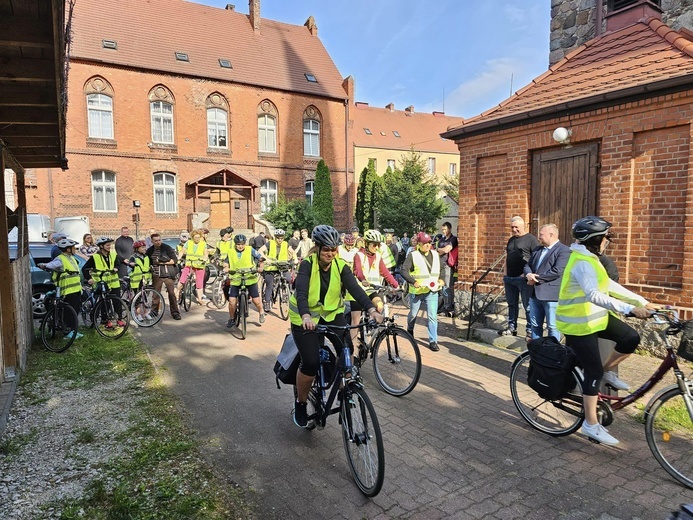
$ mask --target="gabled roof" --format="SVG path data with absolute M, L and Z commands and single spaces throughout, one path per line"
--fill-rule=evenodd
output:
M 370 107 L 363 103 L 356 103 L 349 115 L 354 122 L 351 134 L 354 146 L 362 147 L 391 149 L 408 151 L 413 147 L 417 151 L 448 153 L 460 153 L 453 141 L 442 139 L 439 135 L 452 125 L 458 125 L 465 120 L 460 117 L 445 116 L 442 112 L 431 113 L 421 113 L 383 108 Z M 364 129 L 368 129 L 372 135 L 368 135 Z M 400 137 L 395 136 L 394 132 L 398 133 Z
M 684 29 L 676 32 L 655 18 L 644 18 L 635 23 L 617 31 L 606 33 L 577 48 L 539 77 L 494 108 L 467 120 L 461 125 L 443 134 L 449 138 L 496 129 L 501 126 L 511 126 L 524 123 L 531 119 L 606 102 L 613 104 L 626 97 L 676 86 L 693 84 L 693 33 Z
M 262 19 L 259 31 L 253 31 L 248 15 L 229 10 L 206 6 L 181 0 L 78 0 L 75 5 L 74 26 L 74 39 L 71 52 L 72 58 L 164 72 L 227 81 L 339 99 L 348 98 L 342 86 L 342 77 L 319 38 L 311 34 L 308 28 Z M 117 43 L 117 49 L 103 48 L 102 40 L 109 40 Z M 176 52 L 188 54 L 189 61 L 177 61 Z M 230 61 L 232 68 L 221 68 L 219 58 Z M 314 75 L 318 83 L 308 82 L 305 73 Z
M 197 184 L 214 185 L 218 185 L 219 187 L 238 186 L 238 182 L 239 180 L 241 185 L 248 185 L 246 187 L 257 188 L 258 184 L 244 175 L 235 171 L 230 170 L 227 168 L 223 168 L 209 173 L 204 174 L 193 180 L 187 182 L 186 186 L 192 187 Z

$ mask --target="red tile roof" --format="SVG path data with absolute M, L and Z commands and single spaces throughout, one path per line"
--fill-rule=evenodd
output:
M 656 19 L 646 18 L 625 28 L 605 34 L 586 43 L 572 52 L 531 83 L 497 106 L 468 120 L 445 135 L 452 137 L 497 126 L 503 124 L 519 123 L 536 115 L 583 106 L 601 101 L 614 100 L 642 91 L 645 86 L 652 91 L 658 82 L 663 85 L 693 83 L 693 43 L 687 30 L 675 31 Z
M 465 119 L 458 117 L 447 116 L 439 112 L 433 114 L 412 112 L 382 108 L 370 107 L 363 103 L 357 103 L 351 110 L 350 117 L 354 122 L 351 135 L 354 145 L 364 147 L 404 150 L 409 150 L 413 147 L 418 151 L 449 153 L 459 153 L 454 141 L 441 139 L 440 134 L 449 127 L 461 124 Z M 371 135 L 367 135 L 364 128 L 370 129 Z M 393 135 L 396 130 L 400 137 Z
M 311 34 L 307 27 L 290 25 L 262 18 L 259 32 L 254 31 L 246 14 L 180 0 L 78 0 L 75 5 L 73 26 L 74 36 L 71 52 L 72 58 L 227 81 L 340 99 L 348 98 L 342 86 L 343 78 L 319 38 Z M 103 39 L 117 41 L 117 50 L 103 49 Z M 189 54 L 189 62 L 177 61 L 175 57 L 176 51 Z M 219 58 L 229 60 L 234 68 L 230 69 L 220 67 Z M 319 83 L 307 82 L 305 73 L 313 74 Z

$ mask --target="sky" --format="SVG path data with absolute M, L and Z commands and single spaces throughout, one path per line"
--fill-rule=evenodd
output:
M 380 108 L 393 101 L 397 110 L 413 105 L 417 112 L 444 111 L 447 115 L 471 117 L 493 107 L 530 82 L 548 69 L 550 10 L 550 0 L 261 0 L 261 17 L 302 26 L 310 15 L 315 18 L 319 36 L 343 77 L 354 76 L 356 88 L 355 99 Z M 223 8 L 237 0 L 193 0 L 197 3 Z M 235 3 L 237 12 L 248 14 L 248 0 L 240 0 Z

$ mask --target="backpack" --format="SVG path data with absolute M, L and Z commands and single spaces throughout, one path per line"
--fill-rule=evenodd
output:
M 549 400 L 559 399 L 575 387 L 575 380 L 572 374 L 572 370 L 576 363 L 576 356 L 572 349 L 559 343 L 553 336 L 534 339 L 528 343 L 528 349 L 530 356 L 530 360 L 528 372 L 528 385 L 538 393 L 540 397 Z
M 280 381 L 288 385 L 295 385 L 297 372 L 300 364 L 301 359 L 299 355 L 298 349 L 291 333 L 286 336 L 276 362 L 273 369 L 275 374 L 277 389 L 281 388 L 279 384 Z

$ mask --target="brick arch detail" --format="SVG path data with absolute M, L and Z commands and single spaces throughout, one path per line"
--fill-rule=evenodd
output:
M 171 104 L 175 104 L 175 99 L 170 89 L 164 85 L 158 84 L 153 87 L 148 94 L 148 98 L 150 102 L 163 101 Z
M 229 112 L 229 105 L 228 101 L 224 95 L 218 92 L 213 92 L 207 97 L 206 102 L 206 108 L 218 108 Z
M 322 116 L 319 110 L 313 105 L 309 105 L 305 110 L 303 114 L 303 120 L 315 120 L 322 124 Z
M 84 85 L 84 91 L 86 95 L 93 94 L 103 94 L 108 96 L 112 98 L 114 97 L 114 90 L 111 84 L 106 79 L 101 76 L 93 76 L 86 81 Z

